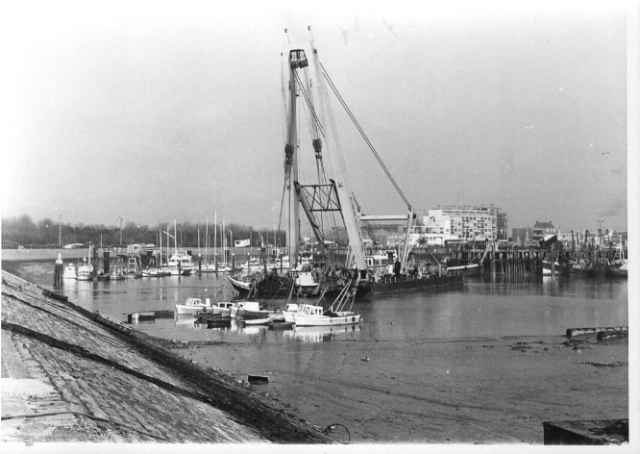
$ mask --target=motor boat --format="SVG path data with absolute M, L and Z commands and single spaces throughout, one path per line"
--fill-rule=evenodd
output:
M 199 312 L 203 312 L 208 310 L 211 308 L 211 304 L 209 298 L 205 299 L 204 301 L 200 298 L 191 297 L 186 300 L 184 304 L 175 304 L 177 315 L 191 314 L 195 314 Z
M 291 322 L 298 326 L 329 326 L 359 324 L 361 316 L 353 311 L 338 311 L 340 312 L 327 311 L 321 306 L 303 304 L 298 306 L 298 311 L 286 311 L 283 313 L 286 322 Z
M 178 275 L 187 276 L 191 274 L 194 269 L 194 267 L 191 256 L 183 252 L 176 252 L 170 256 L 168 263 L 168 268 L 172 276 L 173 275 Z

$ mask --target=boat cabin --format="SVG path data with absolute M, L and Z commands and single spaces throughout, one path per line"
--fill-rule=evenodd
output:
M 186 299 L 185 304 L 187 306 L 199 306 L 210 305 L 210 301 L 207 297 L 206 303 L 203 303 L 202 299 L 200 298 L 191 297 Z
M 236 308 L 239 310 L 254 311 L 259 311 L 260 309 L 260 303 L 258 302 L 246 301 L 241 301 L 243 302 L 238 302 L 234 303 Z
M 301 312 L 305 314 L 306 315 L 312 315 L 321 316 L 324 314 L 324 310 L 322 306 L 318 306 L 312 305 L 304 304 L 299 306 L 299 312 Z

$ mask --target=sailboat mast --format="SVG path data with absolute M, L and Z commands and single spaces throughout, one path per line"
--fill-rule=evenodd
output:
M 177 243 L 177 221 L 178 220 L 174 219 L 174 252 L 177 257 L 178 250 Z
M 205 234 L 205 260 L 208 265 L 208 242 L 209 238 L 208 225 L 208 217 L 206 217 Z
M 213 245 L 214 249 L 214 261 L 216 265 L 216 273 L 217 271 L 217 250 L 218 252 L 217 245 L 217 211 L 214 210 L 214 241 Z

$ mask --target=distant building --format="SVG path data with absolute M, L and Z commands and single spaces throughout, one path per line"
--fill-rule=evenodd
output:
M 539 242 L 543 240 L 548 236 L 557 234 L 558 230 L 554 226 L 551 221 L 536 221 L 532 230 L 532 240 Z
M 496 212 L 496 216 L 497 238 L 499 240 L 504 240 L 508 239 L 508 225 L 507 214 L 498 208 L 495 208 Z
M 533 232 L 532 228 L 528 227 L 524 227 L 522 228 L 513 228 L 512 231 L 511 239 L 514 244 L 519 247 L 528 247 L 532 240 Z
M 492 205 L 471 206 L 467 205 L 447 205 L 428 210 L 428 214 L 423 218 L 426 233 L 443 235 L 443 240 L 455 240 L 474 241 L 507 239 L 507 216 L 503 211 Z

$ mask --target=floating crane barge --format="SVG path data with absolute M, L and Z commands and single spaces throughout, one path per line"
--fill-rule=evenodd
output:
M 301 208 L 318 243 L 320 256 L 327 257 L 329 248 L 324 229 L 329 221 L 338 219 L 346 231 L 348 240 L 348 249 L 345 262 L 341 264 L 341 277 L 335 280 L 325 274 L 316 294 L 331 296 L 339 294 L 342 288 L 341 283 L 349 281 L 357 290 L 357 296 L 361 298 L 372 293 L 392 293 L 409 290 L 440 289 L 461 286 L 463 277 L 442 275 L 418 277 L 407 272 L 407 261 L 409 253 L 409 233 L 415 221 L 415 215 L 412 205 L 392 175 L 341 94 L 320 59 L 312 41 L 313 59 L 318 82 L 317 90 L 327 110 L 327 86 L 344 109 L 367 146 L 407 208 L 407 214 L 367 216 L 360 213 L 359 206 L 349 188 L 343 156 L 335 148 L 329 156 L 333 178 L 328 178 L 324 163 L 323 141 L 327 136 L 327 130 L 313 101 L 313 92 L 307 71 L 309 63 L 304 49 L 291 49 L 288 55 L 289 76 L 287 108 L 287 142 L 285 146 L 284 175 L 279 226 L 283 220 L 283 212 L 286 211 L 288 257 L 291 271 L 286 276 L 270 273 L 248 285 L 230 279 L 231 284 L 244 296 L 250 295 L 256 298 L 289 298 L 294 294 L 300 256 L 301 232 Z M 361 236 L 361 223 L 380 221 L 406 221 L 406 232 L 404 244 L 394 265 L 394 275 L 376 281 L 368 269 Z M 300 182 L 297 101 L 301 94 L 311 118 L 312 144 L 316 167 L 317 181 L 310 184 Z M 327 268 L 323 262 L 321 272 L 326 274 Z

